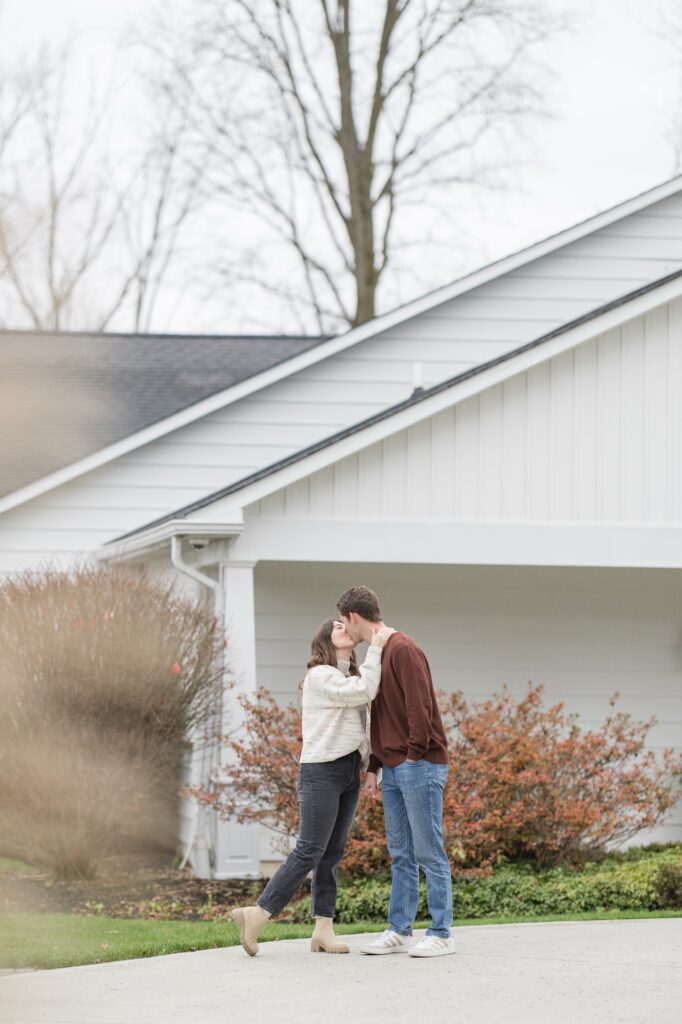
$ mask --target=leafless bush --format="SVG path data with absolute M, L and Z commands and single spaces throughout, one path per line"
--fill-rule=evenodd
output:
M 110 852 L 172 845 L 179 771 L 190 729 L 207 735 L 219 691 L 223 642 L 214 617 L 175 593 L 172 586 L 118 569 L 84 565 L 69 572 L 43 571 L 17 575 L 0 586 L 0 842 L 5 852 L 51 867 L 59 877 L 92 877 L 99 861 Z

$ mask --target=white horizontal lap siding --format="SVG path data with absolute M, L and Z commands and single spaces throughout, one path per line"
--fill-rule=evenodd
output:
M 523 695 L 529 681 L 544 685 L 546 704 L 564 703 L 568 711 L 578 713 L 581 727 L 598 729 L 611 711 L 609 697 L 621 693 L 615 709 L 629 712 L 640 722 L 656 715 L 659 724 L 650 732 L 649 749 L 682 748 L 682 657 L 679 644 L 679 609 L 682 605 L 682 572 L 663 570 L 483 567 L 450 567 L 259 563 L 255 570 L 257 657 L 258 683 L 268 688 L 282 704 L 294 702 L 309 650 L 310 638 L 321 621 L 334 614 L 335 600 L 349 586 L 361 583 L 377 590 L 386 622 L 413 635 L 428 654 L 436 688 L 446 692 L 461 690 L 469 699 L 488 700 L 506 685 L 515 697 Z M 682 803 L 668 825 L 658 830 L 656 839 L 682 839 Z
M 634 261 L 651 261 L 653 270 L 659 269 L 661 265 L 679 262 L 682 237 L 641 237 L 630 235 L 612 234 L 607 231 L 602 231 L 595 235 L 573 243 L 560 251 L 563 259 L 582 259 L 600 261 L 627 262 Z
M 389 330 L 359 347 L 356 355 L 353 349 L 338 358 L 373 363 L 377 354 L 407 362 L 416 358 L 424 362 L 426 384 L 434 384 L 448 376 L 443 374 L 444 350 L 451 356 L 453 374 L 509 350 L 634 289 L 682 266 L 682 197 L 676 195 L 653 205 L 645 213 L 635 214 L 548 254 Z
M 378 520 L 385 519 L 451 519 L 457 521 L 640 524 L 682 524 L 682 300 L 676 300 L 468 399 L 378 443 L 252 506 L 247 515 Z
M 0 555 L 0 581 L 14 574 L 28 570 L 33 571 L 43 568 L 62 571 L 73 565 L 75 558 L 83 557 L 81 552 L 69 551 L 65 553 L 57 553 L 52 549 L 43 550 L 33 547 L 29 550 L 11 550 L 3 551 Z
M 338 419 L 338 408 L 322 403 L 315 410 L 316 426 L 306 421 L 306 405 L 272 406 L 256 403 L 248 412 L 237 404 L 91 472 L 0 516 L 0 574 L 29 567 L 54 553 L 64 557 L 77 557 L 124 533 L 194 501 L 277 460 L 315 439 L 337 430 L 348 421 Z

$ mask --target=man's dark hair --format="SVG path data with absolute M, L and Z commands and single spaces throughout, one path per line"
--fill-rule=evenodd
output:
M 337 608 L 341 616 L 348 616 L 354 612 L 370 622 L 379 622 L 382 618 L 378 598 L 374 592 L 365 586 L 355 586 L 346 591 L 337 602 Z

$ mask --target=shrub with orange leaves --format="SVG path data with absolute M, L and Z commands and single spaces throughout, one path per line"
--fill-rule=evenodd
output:
M 449 738 L 450 770 L 445 796 L 443 822 L 446 845 L 455 873 L 486 873 L 502 859 L 527 859 L 541 866 L 577 864 L 587 858 L 595 858 L 642 831 L 660 824 L 677 802 L 677 777 L 682 771 L 682 759 L 669 749 L 658 755 L 645 747 L 654 720 L 636 722 L 627 714 L 611 710 L 599 730 L 581 730 L 576 715 L 568 713 L 562 703 L 545 706 L 542 686 L 530 686 L 523 697 L 516 701 L 507 690 L 484 702 L 469 701 L 459 693 L 439 696 Z M 285 852 L 297 830 L 299 817 L 295 785 L 301 741 L 299 713 L 295 707 L 281 708 L 265 689 L 253 700 L 241 699 L 246 715 L 243 739 L 227 741 L 237 757 L 213 792 L 202 796 L 222 814 L 244 822 L 261 822 L 280 836 L 280 848 Z M 362 796 L 343 865 L 346 873 L 360 877 L 389 869 L 381 803 Z
M 459 693 L 443 698 L 444 723 L 451 737 L 450 752 L 451 771 L 444 802 L 445 842 L 453 861 L 465 867 L 488 867 L 502 858 L 532 860 L 540 866 L 576 864 L 599 855 L 663 821 L 680 797 L 677 781 L 682 769 L 682 758 L 667 749 L 659 755 L 646 748 L 647 737 L 656 719 L 638 723 L 628 714 L 611 710 L 598 730 L 581 730 L 576 714 L 567 713 L 563 703 L 544 706 L 541 686 L 531 686 L 518 702 L 506 690 L 484 702 L 467 702 Z M 608 704 L 612 710 L 619 696 L 613 695 Z

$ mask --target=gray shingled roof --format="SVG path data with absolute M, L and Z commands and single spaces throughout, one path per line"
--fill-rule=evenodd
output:
M 227 388 L 321 343 L 320 337 L 147 335 L 0 331 L 0 497 L 10 493 Z

